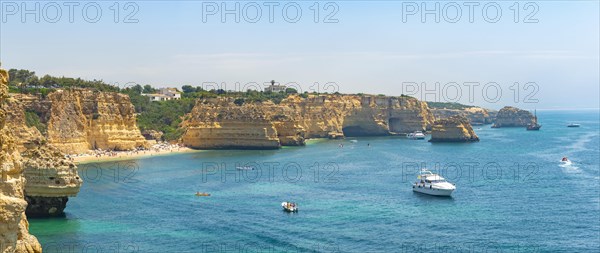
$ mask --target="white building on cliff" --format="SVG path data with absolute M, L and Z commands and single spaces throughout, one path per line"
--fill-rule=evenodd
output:
M 180 92 L 175 88 L 160 88 L 157 94 L 141 94 L 148 97 L 150 101 L 160 101 L 177 100 L 181 99 L 181 92 Z

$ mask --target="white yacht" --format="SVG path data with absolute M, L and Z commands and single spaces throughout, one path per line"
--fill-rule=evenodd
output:
M 412 139 L 425 139 L 425 136 L 422 131 L 416 131 L 412 133 L 409 133 L 407 134 L 407 138 Z
M 441 176 L 430 171 L 426 169 L 422 169 L 420 173 L 417 178 L 417 181 L 413 185 L 413 191 L 430 195 L 439 196 L 450 196 L 455 189 L 456 189 L 455 185 L 448 182 Z

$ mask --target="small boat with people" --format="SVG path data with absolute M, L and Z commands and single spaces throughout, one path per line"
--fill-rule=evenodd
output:
M 211 196 L 211 195 L 210 193 L 202 192 L 196 192 L 195 196 L 199 197 L 202 196 Z
M 281 204 L 284 211 L 289 212 L 296 212 L 298 211 L 298 207 L 296 203 L 292 202 L 282 202 Z
M 568 127 L 573 127 L 571 128 L 580 127 L 580 124 L 572 123 L 571 123 L 566 126 Z
M 416 139 L 414 140 L 421 139 L 425 139 L 425 133 L 424 135 L 422 131 L 416 131 L 412 133 L 408 133 L 407 136 L 407 138 L 412 139 Z
M 417 181 L 412 186 L 414 192 L 417 192 L 430 195 L 437 196 L 450 196 L 456 188 L 454 184 L 452 184 L 439 175 L 432 172 L 426 169 L 422 169 L 417 177 Z

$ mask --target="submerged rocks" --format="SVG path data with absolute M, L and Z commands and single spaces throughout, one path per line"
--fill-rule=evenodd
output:
M 506 106 L 497 113 L 496 117 L 495 122 L 492 127 L 494 128 L 507 127 L 526 127 L 527 125 L 535 123 L 535 117 L 531 112 L 514 107 Z
M 436 120 L 433 126 L 431 133 L 431 137 L 430 142 L 475 142 L 480 140 L 473 130 L 471 125 L 468 119 L 462 116 L 454 116 L 444 119 Z
M 66 207 L 68 197 L 50 197 L 28 196 L 24 196 L 28 204 L 25 212 L 28 217 L 56 217 L 65 216 L 63 211 Z

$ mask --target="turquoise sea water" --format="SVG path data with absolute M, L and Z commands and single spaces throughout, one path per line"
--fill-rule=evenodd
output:
M 537 111 L 543 128 L 538 132 L 517 128 L 491 129 L 489 125 L 474 127 L 482 141 L 468 144 L 436 144 L 397 137 L 357 138 L 312 141 L 306 147 L 291 147 L 273 151 L 208 151 L 127 161 L 82 165 L 80 173 L 86 181 L 78 196 L 69 200 L 65 219 L 30 219 L 30 230 L 42 243 L 46 252 L 430 252 L 597 252 L 600 247 L 600 181 L 599 170 L 600 122 L 598 110 L 583 111 Z M 457 186 L 452 198 L 430 197 L 412 192 L 411 186 L 419 165 L 438 171 Z M 289 214 L 281 211 L 280 202 L 289 200 L 297 202 L 301 210 L 297 213 Z M 561 166 L 559 160 L 566 155 L 574 162 L 569 166 Z M 253 166 L 255 171 L 238 171 L 235 166 Z M 196 191 L 212 193 L 211 197 L 195 197 Z M 566 128 L 569 122 L 581 123 L 581 128 Z

